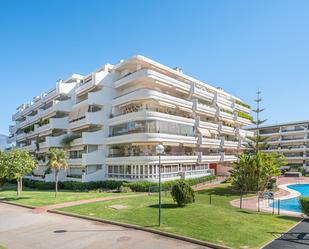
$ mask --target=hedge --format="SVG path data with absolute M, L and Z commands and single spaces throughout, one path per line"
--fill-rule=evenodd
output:
M 299 199 L 300 206 L 303 213 L 307 216 L 309 216 L 309 197 L 302 197 L 302 195 Z
M 154 187 L 159 185 L 155 182 L 140 181 L 132 182 L 123 181 L 107 180 L 103 181 L 89 182 L 77 182 L 73 181 L 59 182 L 59 189 L 67 190 L 80 191 L 85 191 L 101 189 L 107 189 L 111 190 L 120 189 L 121 186 L 128 187 L 133 191 L 138 192 L 148 192 L 149 187 Z M 34 188 L 41 190 L 50 190 L 55 188 L 55 182 L 46 182 L 27 179 L 23 179 L 23 184 L 25 187 Z M 216 177 L 213 176 L 206 176 L 202 177 L 183 180 L 190 186 L 212 180 Z M 178 182 L 179 180 L 170 181 L 162 182 L 162 189 L 170 190 L 174 184 Z

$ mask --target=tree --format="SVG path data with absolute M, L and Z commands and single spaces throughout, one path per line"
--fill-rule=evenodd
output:
M 230 172 L 231 174 L 232 184 L 242 191 L 242 192 L 246 192 L 255 189 L 257 185 L 256 183 L 257 181 L 257 177 L 255 165 L 253 161 L 252 155 L 248 153 L 243 153 L 239 156 L 239 160 L 233 164 L 233 168 Z
M 7 154 L 7 153 L 0 151 L 0 190 L 1 188 L 4 184 L 7 178 L 8 171 Z
M 1 154 L 2 162 L 7 170 L 7 179 L 16 179 L 17 183 L 17 194 L 19 197 L 22 191 L 22 177 L 27 174 L 31 173 L 36 167 L 37 165 L 36 161 L 32 158 L 28 151 L 17 149 L 15 148 L 8 152 L 4 152 Z
M 231 170 L 231 174 L 232 184 L 241 190 L 246 192 L 249 191 L 263 191 L 271 186 L 272 179 L 276 176 L 281 174 L 279 167 L 286 164 L 284 157 L 280 154 L 276 153 L 264 153 L 259 151 L 257 154 L 254 154 L 246 152 L 240 155 L 238 162 L 233 163 L 233 169 Z
M 264 111 L 266 109 L 260 108 L 260 103 L 262 100 L 261 96 L 260 98 L 261 93 L 258 89 L 257 95 L 257 97 L 254 101 L 258 104 L 257 105 L 256 109 L 252 110 L 252 111 L 256 113 L 256 118 L 257 119 L 253 120 L 253 125 L 254 123 L 256 127 L 255 130 L 255 135 L 251 137 L 247 137 L 248 141 L 247 145 L 246 145 L 249 151 L 255 154 L 257 154 L 259 150 L 267 149 L 269 146 L 266 141 L 268 137 L 264 136 L 260 136 L 260 134 L 259 129 L 262 124 L 268 120 L 264 119 L 266 120 L 261 120 L 260 117 L 260 113 Z
M 186 204 L 195 202 L 195 197 L 194 190 L 191 188 L 192 187 L 182 180 L 173 185 L 172 189 L 171 194 L 175 202 L 177 202 L 177 204 L 180 208 L 180 206 L 185 206 Z
M 66 170 L 68 166 L 66 159 L 66 155 L 64 150 L 62 149 L 54 148 L 50 148 L 48 154 L 48 161 L 47 165 L 48 165 L 50 169 L 54 170 L 55 174 L 55 198 L 57 195 L 58 189 L 58 185 L 59 171 L 63 169 L 64 170 Z

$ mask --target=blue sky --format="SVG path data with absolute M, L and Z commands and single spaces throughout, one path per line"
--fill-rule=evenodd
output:
M 252 105 L 258 87 L 263 91 L 263 104 L 266 109 L 263 115 L 271 123 L 309 119 L 309 54 L 309 1 L 262 0 L 248 1 L 166 0 L 159 1 L 129 0 L 108 1 L 98 0 L 65 0 L 26 1 L 2 0 L 0 4 L 0 28 L 1 32 L 0 49 L 1 94 L 0 133 L 8 134 L 8 125 L 12 123 L 11 116 L 15 111 L 16 106 L 31 99 L 35 95 L 53 87 L 57 79 L 65 78 L 74 73 L 86 74 L 106 63 L 116 64 L 119 60 L 138 54 L 144 55 L 172 67 L 179 66 L 188 74 L 212 85 L 221 87 Z

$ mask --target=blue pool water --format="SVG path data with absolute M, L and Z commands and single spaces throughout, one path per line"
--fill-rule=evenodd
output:
M 297 212 L 301 212 L 300 206 L 299 203 L 299 199 L 297 196 L 296 198 L 292 198 L 280 201 L 280 209 Z M 300 196 L 309 196 L 309 184 L 296 184 L 292 185 L 289 185 L 288 188 L 297 191 L 302 195 Z M 271 207 L 275 206 L 276 209 L 278 207 L 278 203 L 276 200 L 274 203 L 270 204 Z

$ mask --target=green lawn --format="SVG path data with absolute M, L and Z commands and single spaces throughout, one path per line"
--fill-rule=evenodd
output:
M 59 191 L 56 199 L 54 192 L 49 190 L 48 191 L 27 189 L 27 188 L 24 189 L 21 196 L 17 197 L 16 193 L 15 186 L 9 185 L 4 190 L 0 190 L 0 200 L 4 200 L 19 203 L 39 207 L 37 206 L 42 206 L 61 203 L 65 202 L 96 198 L 101 197 L 113 196 L 118 195 L 127 195 L 133 193 L 116 193 L 94 192 L 85 192 L 63 191 Z
M 260 213 L 243 210 L 232 207 L 229 202 L 238 197 L 236 193 L 230 189 L 229 185 L 224 185 L 210 190 L 199 192 L 196 197 L 196 202 L 183 208 L 176 207 L 172 199 L 168 196 L 163 198 L 164 206 L 162 213 L 163 225 L 158 229 L 157 222 L 158 213 L 157 204 L 158 196 L 148 196 L 136 197 L 128 199 L 117 200 L 80 205 L 61 209 L 64 211 L 129 223 L 136 224 L 188 236 L 195 238 L 229 246 L 235 248 L 258 248 L 267 242 L 275 238 L 276 233 L 286 231 L 299 220 L 296 218 Z M 108 207 L 115 204 L 126 205 L 127 209 L 115 210 Z M 209 204 L 209 192 L 212 192 L 212 205 Z

